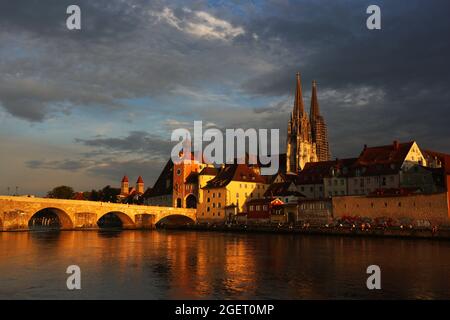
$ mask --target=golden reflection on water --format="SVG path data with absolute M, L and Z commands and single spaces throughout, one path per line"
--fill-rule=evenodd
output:
M 450 244 L 446 242 L 359 238 L 305 236 L 266 234 L 235 234 L 200 232 L 163 231 L 93 231 L 89 232 L 0 232 L 0 298 L 120 298 L 149 299 L 166 298 L 170 299 L 189 298 L 195 299 L 212 298 L 245 299 L 252 298 L 310 299 L 323 298 L 450 298 Z M 365 287 L 366 269 L 369 264 L 379 264 L 382 271 L 382 292 L 369 292 Z M 82 291 L 77 293 L 68 292 L 65 286 L 66 276 L 65 271 L 70 264 L 80 265 L 82 272 Z

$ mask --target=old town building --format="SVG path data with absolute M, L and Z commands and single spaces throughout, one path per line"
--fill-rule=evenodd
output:
M 197 211 L 197 217 L 200 222 L 220 222 L 231 221 L 236 218 L 231 215 L 246 212 L 246 202 L 254 199 L 258 199 L 262 198 L 268 186 L 266 178 L 260 175 L 257 169 L 246 164 L 232 164 L 224 166 L 220 169 L 215 177 L 207 182 L 205 186 L 200 189 L 202 196 L 202 202 L 198 204 Z

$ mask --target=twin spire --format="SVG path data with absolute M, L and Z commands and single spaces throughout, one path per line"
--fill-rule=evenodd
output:
M 302 94 L 302 86 L 301 81 L 300 74 L 301 73 L 297 72 L 296 77 L 296 89 L 294 105 L 293 118 L 300 118 L 304 113 L 304 104 Z M 317 95 L 317 84 L 315 80 L 313 80 L 312 83 L 311 105 L 310 110 L 310 116 L 311 120 L 321 115 L 320 114 L 319 105 Z

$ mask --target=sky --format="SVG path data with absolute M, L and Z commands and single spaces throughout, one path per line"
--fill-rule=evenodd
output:
M 285 146 L 287 120 L 293 105 L 296 72 L 301 72 L 305 105 L 309 110 L 311 81 L 317 79 L 320 108 L 327 124 L 332 156 L 338 158 L 357 156 L 365 143 L 370 146 L 389 144 L 394 140 L 407 141 L 416 140 L 422 148 L 450 153 L 450 83 L 449 2 L 444 0 L 377 1 L 353 0 L 183 1 L 109 0 L 17 0 L 0 2 L 0 194 L 13 193 L 43 195 L 55 186 L 68 185 L 79 191 L 102 188 L 106 185 L 119 186 L 122 175 L 127 174 L 132 182 L 141 174 L 147 186 L 152 186 L 170 155 L 172 129 L 192 127 L 194 120 L 202 120 L 206 126 L 221 128 L 279 128 L 281 149 Z M 381 7 L 381 30 L 367 30 L 367 7 L 373 3 Z M 81 8 L 81 30 L 68 30 L 66 8 L 75 3 Z

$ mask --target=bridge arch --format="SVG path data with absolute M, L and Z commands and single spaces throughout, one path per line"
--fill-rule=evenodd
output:
M 73 222 L 70 216 L 63 210 L 58 208 L 52 207 L 48 207 L 41 209 L 33 214 L 28 221 L 28 227 L 31 229 L 58 229 L 62 230 L 73 229 Z
M 169 214 L 171 215 L 166 215 L 161 217 L 160 219 L 156 221 L 156 226 L 158 227 L 173 226 L 185 225 L 195 223 L 195 221 L 190 217 L 186 215 L 180 214 Z
M 136 226 L 132 218 L 126 214 L 120 211 L 111 211 L 104 214 L 97 220 L 97 224 L 99 228 L 113 228 L 132 229 L 136 227 Z

